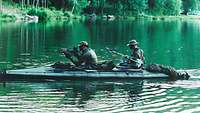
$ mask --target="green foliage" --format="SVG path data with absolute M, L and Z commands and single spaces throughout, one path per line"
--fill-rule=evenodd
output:
M 16 17 L 13 15 L 8 14 L 4 13 L 1 13 L 0 16 L 0 20 L 10 21 L 15 20 L 16 20 Z
M 163 6 L 163 15 L 179 15 L 181 7 L 181 0 L 165 0 Z
M 149 14 L 156 15 L 179 15 L 181 6 L 181 0 L 148 0 L 148 8 Z
M 199 0 L 182 0 L 183 3 L 182 6 L 183 13 L 186 14 L 191 11 L 194 10 L 198 9 Z
M 74 16 L 72 13 L 73 12 L 66 11 L 65 13 L 64 11 L 64 16 L 71 18 L 75 17 Z
M 163 4 L 165 0 L 149 0 L 148 3 L 149 7 L 148 5 L 149 10 L 148 8 L 149 14 L 156 15 L 162 15 L 163 11 Z
M 123 6 L 125 10 L 126 8 L 125 13 L 126 11 L 131 12 L 131 15 L 139 15 L 143 13 L 144 13 L 147 8 L 147 0 L 141 0 L 143 1 L 139 0 L 121 0 L 121 1 L 123 5 Z
M 38 16 L 39 18 L 39 20 L 44 21 L 54 18 L 59 18 L 65 15 L 64 14 L 64 13 L 60 11 L 47 9 L 45 8 L 30 8 L 32 9 L 28 10 L 27 14 L 30 15 L 34 16 Z
M 75 15 L 80 15 L 84 13 L 89 14 L 95 13 L 98 15 L 113 15 L 130 16 L 135 15 L 133 16 L 144 15 L 159 15 L 157 16 L 164 15 L 179 15 L 182 10 L 183 14 L 187 14 L 188 12 L 197 11 L 199 6 L 200 0 L 11 0 L 6 3 L 20 3 L 17 6 L 22 8 L 22 10 L 29 10 L 27 11 L 29 15 L 34 15 L 38 16 L 40 20 L 47 20 L 53 18 L 61 18 L 64 16 L 71 18 L 76 17 Z M 44 8 L 44 7 L 48 7 L 49 8 Z
M 38 16 L 39 18 L 39 20 L 45 21 L 43 20 L 47 20 L 51 17 L 48 15 L 52 15 L 50 14 L 49 14 L 47 10 L 38 9 L 34 8 L 33 8 L 29 10 L 27 14 L 29 15 Z M 50 11 L 50 13 L 51 13 L 51 12 Z
M 74 10 L 75 14 L 79 14 L 82 13 L 83 9 L 87 6 L 88 6 L 88 0 L 74 0 Z M 72 11 L 72 13 L 73 13 L 73 12 Z

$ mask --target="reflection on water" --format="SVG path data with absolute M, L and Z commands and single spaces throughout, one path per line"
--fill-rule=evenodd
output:
M 171 82 L 171 83 L 164 80 L 99 80 L 95 80 L 82 79 L 78 80 L 51 81 L 28 81 L 30 82 L 22 81 L 7 81 L 3 87 L 3 83 L 0 83 L 0 112 L 134 112 L 132 111 L 139 112 L 184 112 L 189 110 L 195 111 L 199 111 L 199 94 L 199 90 L 195 88 L 190 88 L 184 87 L 176 82 L 185 82 L 183 81 Z
M 126 46 L 126 43 L 133 38 L 137 39 L 139 43 L 141 48 L 145 51 L 146 63 L 156 63 L 174 66 L 177 68 L 196 68 L 200 67 L 199 60 L 200 54 L 198 51 L 200 48 L 200 42 L 199 35 L 200 25 L 199 21 L 182 21 L 178 20 L 170 21 L 158 21 L 138 20 L 136 21 L 114 21 L 110 22 L 106 21 L 98 21 L 94 23 L 69 22 L 41 23 L 0 23 L 0 52 L 1 50 L 0 58 L 0 62 L 1 68 L 19 68 L 35 66 L 39 66 L 54 62 L 59 60 L 63 61 L 67 60 L 59 53 L 58 49 L 61 47 L 71 47 L 76 45 L 79 41 L 84 40 L 88 41 L 92 48 L 94 48 L 98 55 L 100 60 L 111 59 L 115 61 L 115 62 L 119 62 L 120 57 L 111 55 L 104 47 L 114 48 L 118 51 L 125 54 L 129 54 L 129 50 Z
M 145 51 L 146 63 L 158 63 L 173 66 L 177 68 L 200 68 L 200 55 L 199 51 L 200 47 L 200 40 L 199 35 L 200 27 L 200 21 L 182 21 L 178 20 L 168 21 L 159 21 L 138 20 L 134 21 L 114 21 L 110 22 L 104 21 L 98 21 L 94 23 L 66 22 L 44 23 L 0 23 L 0 69 L 6 69 L 27 68 L 40 66 L 52 63 L 56 61 L 67 61 L 59 52 L 58 49 L 62 47 L 68 47 L 75 46 L 80 40 L 87 40 L 97 53 L 100 60 L 111 59 L 117 63 L 121 57 L 112 55 L 104 48 L 106 47 L 113 48 L 122 53 L 129 54 L 129 51 L 125 44 L 134 37 L 138 40 L 140 47 Z M 193 70 L 194 75 L 191 79 L 178 81 L 154 80 L 138 80 L 134 79 L 128 80 L 90 80 L 86 79 L 55 81 L 51 80 L 37 81 L 5 81 L 0 83 L 0 112 L 42 112 L 40 113 L 49 112 L 76 112 L 116 112 L 142 112 L 146 113 L 153 112 L 199 112 L 200 96 L 199 70 Z

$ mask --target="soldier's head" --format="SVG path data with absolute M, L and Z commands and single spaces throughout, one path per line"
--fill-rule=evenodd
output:
M 128 44 L 127 45 L 130 49 L 134 49 L 138 48 L 138 42 L 135 40 L 130 40 Z
M 85 41 L 81 41 L 78 45 L 80 50 L 84 50 L 84 49 L 89 47 L 87 42 Z

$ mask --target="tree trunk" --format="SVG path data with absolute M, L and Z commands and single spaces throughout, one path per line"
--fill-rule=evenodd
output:
M 27 1 L 27 6 L 31 5 L 30 4 L 30 1 L 28 0 Z
M 48 0 L 45 0 L 45 8 L 48 8 Z
M 33 0 L 32 8 L 33 7 L 35 7 L 35 0 Z
M 36 9 L 37 9 L 39 4 L 39 0 L 37 0 L 36 5 Z
M 21 0 L 21 6 L 23 10 L 23 6 L 24 0 Z
M 74 2 L 74 3 L 71 13 L 73 14 L 75 8 L 77 4 L 77 0 L 72 1 Z
M 47 0 L 43 0 L 43 2 L 42 6 L 45 8 L 47 8 Z
M 46 8 L 47 0 L 42 0 L 42 7 Z

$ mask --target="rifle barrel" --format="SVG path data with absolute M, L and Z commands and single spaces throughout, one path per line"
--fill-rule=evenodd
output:
M 125 56 L 127 56 L 114 50 L 107 47 L 106 48 L 109 52 L 123 57 Z

